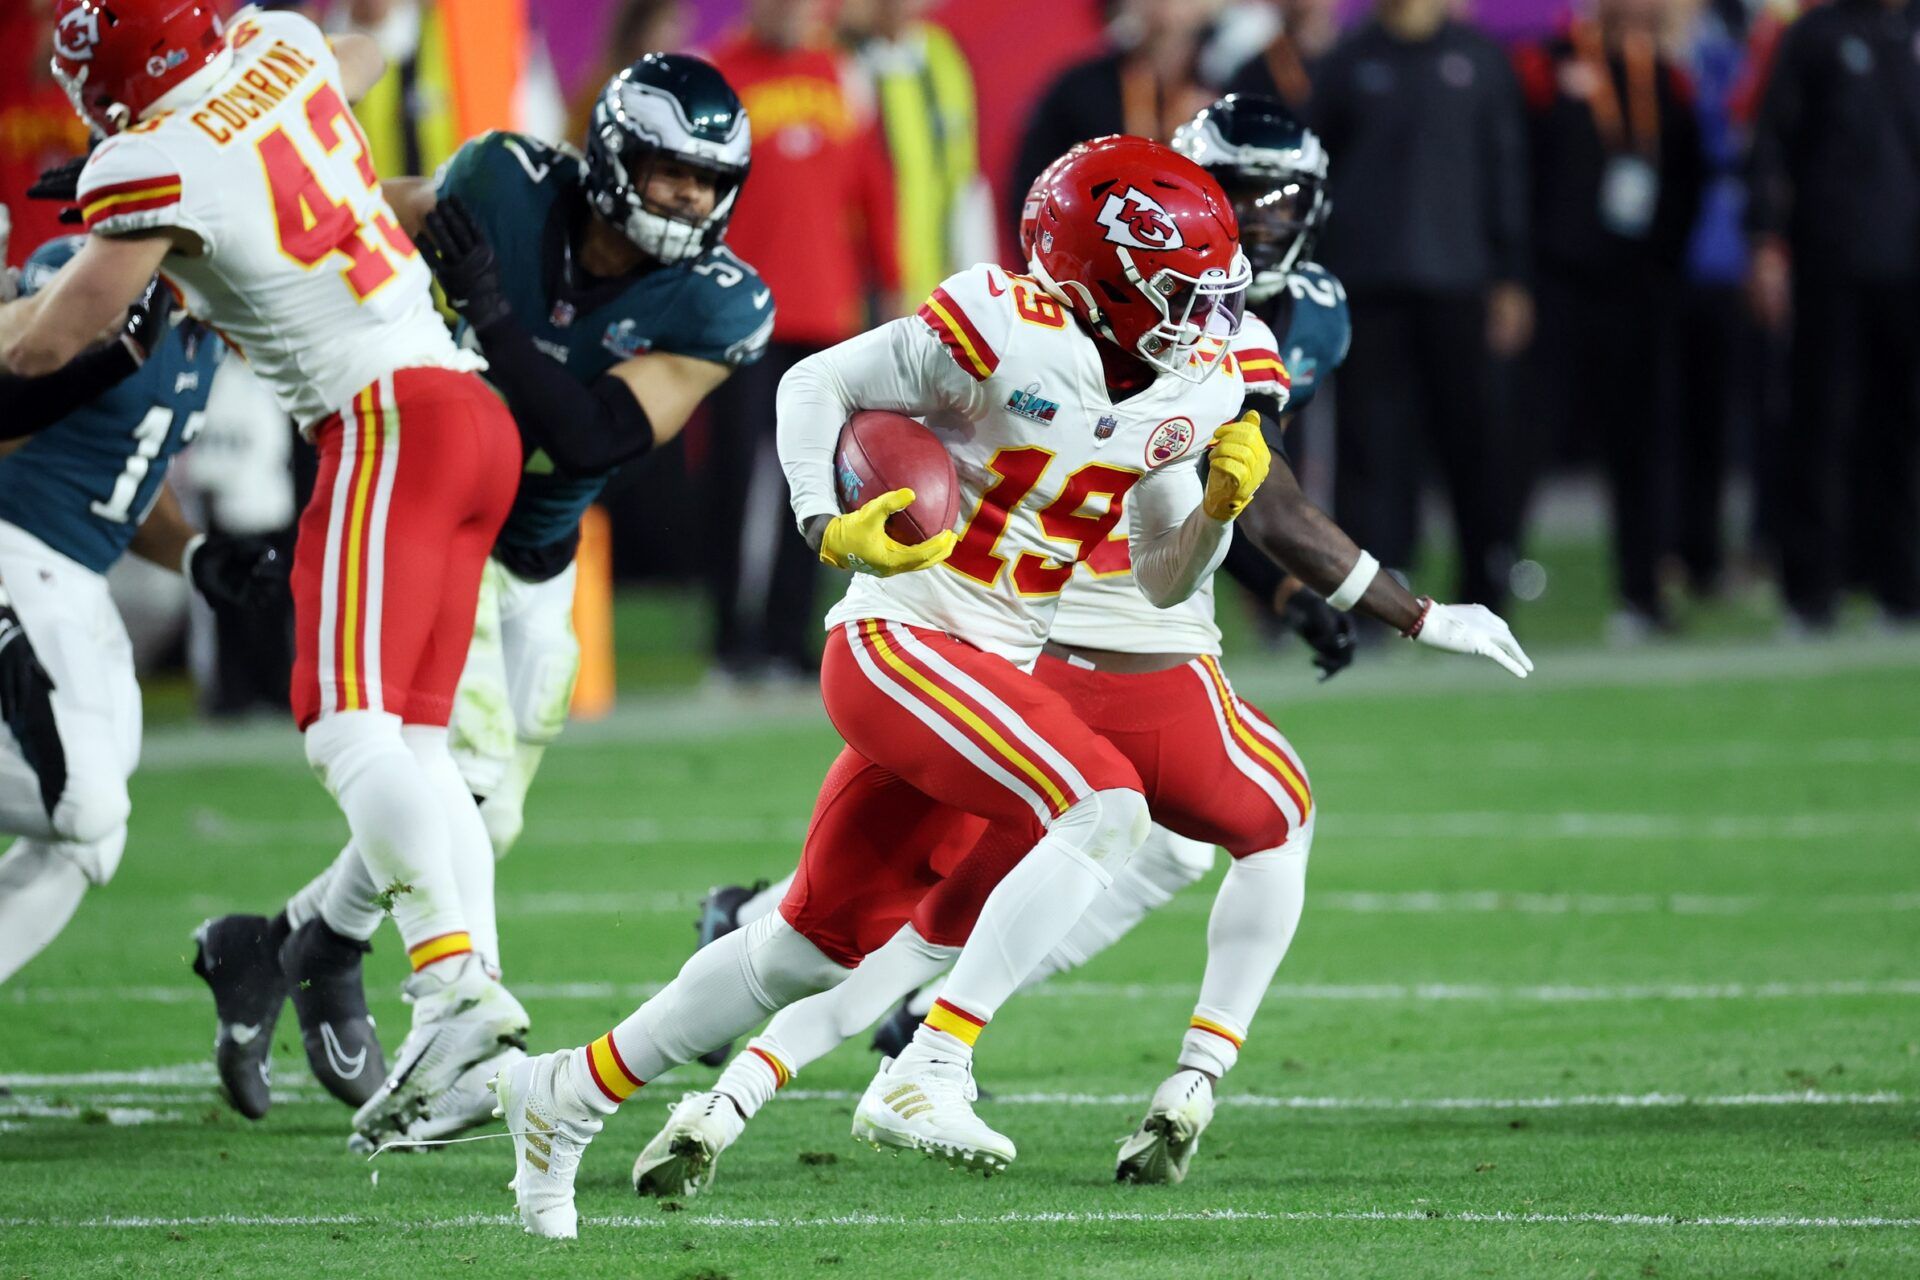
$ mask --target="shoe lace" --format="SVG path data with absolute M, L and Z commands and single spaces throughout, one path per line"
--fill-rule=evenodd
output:
M 919 1072 L 921 1086 L 935 1104 L 960 1102 L 970 1106 L 978 1097 L 978 1089 L 969 1064 L 933 1058 Z

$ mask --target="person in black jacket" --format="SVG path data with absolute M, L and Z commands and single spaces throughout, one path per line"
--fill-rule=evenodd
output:
M 1704 161 L 1690 90 L 1683 73 L 1657 50 L 1659 0 L 1600 0 L 1591 19 L 1576 20 L 1564 36 L 1519 50 L 1518 64 L 1531 122 L 1535 258 L 1540 321 L 1541 430 L 1572 431 L 1576 453 L 1598 452 L 1610 480 L 1618 610 L 1609 629 L 1614 640 L 1629 642 L 1671 627 L 1657 587 L 1657 559 L 1672 546 L 1672 473 L 1678 457 L 1675 419 L 1681 273 L 1704 182 Z M 1537 460 L 1543 444 L 1535 440 L 1525 452 Z
M 1460 550 L 1462 597 L 1497 609 L 1505 595 L 1516 514 L 1494 412 L 1495 361 L 1525 347 L 1531 330 L 1524 115 L 1512 67 L 1500 47 L 1476 29 L 1448 16 L 1447 0 L 1381 0 L 1374 17 L 1345 36 L 1317 68 L 1307 119 L 1339 161 L 1328 189 L 1333 207 L 1364 211 L 1330 224 L 1320 260 L 1347 284 L 1355 339 L 1340 385 L 1335 505 L 1337 518 L 1393 568 L 1406 569 L 1415 554 L 1423 442 L 1439 465 L 1450 493 Z
M 1798 625 L 1815 632 L 1832 626 L 1838 592 L 1854 580 L 1866 585 L 1892 620 L 1920 620 L 1920 16 L 1907 0 L 1835 0 L 1800 17 L 1783 35 L 1756 126 L 1748 226 L 1754 237 L 1751 291 L 1760 319 L 1776 329 L 1792 321 L 1790 391 L 1792 426 L 1777 458 L 1781 584 Z
M 1129 134 L 1162 142 L 1217 95 L 1197 82 L 1194 66 L 1205 24 L 1204 6 L 1188 0 L 1125 0 L 1111 28 L 1111 49 L 1065 69 L 1047 88 L 1029 115 L 1008 187 L 1008 226 L 1018 226 L 1022 199 L 1043 168 L 1077 143 L 1112 134 Z

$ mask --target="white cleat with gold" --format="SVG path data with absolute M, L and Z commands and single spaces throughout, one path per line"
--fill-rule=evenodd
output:
M 1116 1166 L 1116 1181 L 1173 1185 L 1184 1180 L 1202 1134 L 1213 1117 L 1214 1103 L 1211 1079 L 1199 1071 L 1184 1068 L 1163 1082 L 1155 1092 L 1140 1127 L 1122 1143 Z
M 492 1081 L 499 1105 L 494 1115 L 504 1119 L 514 1147 L 515 1175 L 511 1184 L 524 1230 L 539 1237 L 575 1239 L 578 1221 L 574 1185 L 582 1152 L 602 1127 L 602 1119 L 577 1103 L 569 1104 L 556 1094 L 556 1075 L 566 1061 L 566 1051 L 518 1060 Z
M 953 1166 L 990 1175 L 1011 1165 L 1017 1154 L 1013 1142 L 981 1121 L 972 1109 L 978 1093 L 969 1063 L 937 1058 L 911 1047 L 898 1060 L 884 1060 L 858 1104 L 852 1126 L 852 1136 L 875 1147 L 914 1150 L 947 1160 Z
M 644 1148 L 633 1166 L 632 1179 L 636 1193 L 643 1196 L 674 1197 L 695 1195 L 711 1186 L 719 1155 L 741 1135 L 747 1123 L 732 1099 L 717 1092 L 689 1092 L 672 1109 L 667 1124 Z

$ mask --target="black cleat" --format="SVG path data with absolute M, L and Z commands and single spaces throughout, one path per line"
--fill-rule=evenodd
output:
M 734 885 L 714 887 L 702 902 L 700 919 L 696 922 L 697 950 L 739 929 L 738 913 L 745 903 L 768 887 L 769 881 L 762 879 L 749 886 Z M 699 1055 L 698 1062 L 710 1067 L 723 1067 L 731 1054 L 733 1041 L 724 1044 Z
M 915 991 L 907 995 L 890 1015 L 875 1026 L 870 1043 L 872 1049 L 886 1058 L 897 1058 L 912 1041 L 923 1019 L 911 1011 L 912 1002 L 919 993 Z
M 207 920 L 195 931 L 196 953 L 192 968 L 213 990 L 218 1023 L 215 1047 L 216 1067 L 225 1099 L 244 1116 L 256 1120 L 266 1115 L 271 1103 L 271 1059 L 273 1031 L 289 991 L 276 954 L 274 922 L 258 915 L 231 915 Z
M 369 944 L 339 935 L 316 916 L 291 934 L 280 949 L 280 965 L 290 989 L 310 1069 L 323 1086 L 340 1101 L 358 1109 L 379 1090 L 385 1075 L 384 1058 L 366 1001 L 362 976 L 362 957 L 370 951 Z

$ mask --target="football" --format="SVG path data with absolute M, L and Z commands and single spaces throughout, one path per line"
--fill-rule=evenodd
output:
M 842 511 L 851 511 L 878 496 L 902 487 L 914 490 L 914 503 L 889 518 L 886 531 L 898 541 L 912 545 L 953 527 L 958 514 L 959 488 L 953 461 L 937 437 L 919 421 L 901 414 L 879 410 L 860 410 L 850 417 L 840 435 L 835 458 L 836 492 Z

